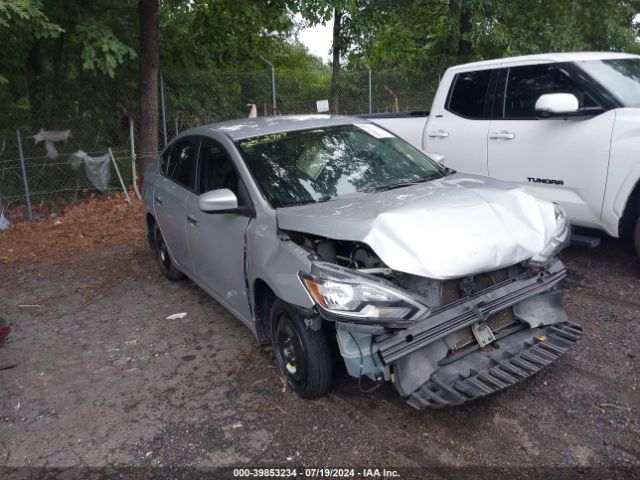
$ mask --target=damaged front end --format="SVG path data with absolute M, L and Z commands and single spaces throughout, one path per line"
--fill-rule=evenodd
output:
M 582 328 L 569 322 L 562 304 L 562 293 L 558 284 L 567 275 L 563 264 L 556 258 L 535 262 L 524 262 L 489 272 L 452 279 L 434 279 L 392 270 L 364 243 L 337 241 L 289 231 L 290 239 L 312 251 L 312 267 L 310 273 L 300 273 L 301 280 L 324 319 L 335 323 L 338 344 L 349 374 L 357 378 L 365 376 L 377 382 L 392 381 L 396 389 L 415 408 L 458 405 L 509 387 L 536 373 L 556 359 L 581 338 Z

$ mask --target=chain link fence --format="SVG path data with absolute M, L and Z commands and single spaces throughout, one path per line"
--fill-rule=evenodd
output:
M 132 158 L 128 135 L 106 131 L 101 125 L 94 123 L 83 128 L 68 128 L 64 130 L 22 129 L 0 131 L 0 209 L 10 222 L 36 218 L 58 212 L 67 204 L 96 195 L 107 194 L 117 190 L 122 191 L 132 184 Z
M 438 72 L 343 70 L 335 78 L 329 69 L 313 71 L 282 68 L 277 68 L 250 72 L 203 72 L 196 74 L 184 72 L 163 72 L 161 87 L 161 119 L 164 123 L 168 139 L 185 129 L 212 122 L 247 117 L 254 106 L 257 116 L 299 114 L 309 114 L 323 112 L 345 115 L 360 115 L 372 113 L 429 110 L 439 79 Z
M 68 203 L 130 187 L 133 181 L 133 145 L 137 144 L 135 119 L 138 115 L 138 100 L 135 82 L 129 81 L 136 76 L 129 74 L 115 79 L 93 77 L 64 84 L 55 79 L 42 78 L 5 101 L 13 101 L 11 111 L 0 120 L 0 210 L 12 222 L 48 214 L 59 210 Z M 276 66 L 272 69 L 195 72 L 164 71 L 161 76 L 159 128 L 160 148 L 175 135 L 185 129 L 212 122 L 247 117 L 253 108 L 258 116 L 315 113 L 322 112 L 351 115 L 429 109 L 438 81 L 438 75 L 431 72 L 344 70 L 334 77 L 329 67 L 307 70 Z

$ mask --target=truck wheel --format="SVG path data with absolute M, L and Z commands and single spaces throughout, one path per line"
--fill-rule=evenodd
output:
M 332 375 L 332 364 L 326 337 L 322 330 L 315 331 L 307 327 L 304 322 L 293 308 L 282 300 L 276 299 L 273 304 L 270 313 L 271 334 L 273 345 L 280 368 L 286 379 L 288 384 L 301 398 L 313 399 L 325 396 L 330 386 Z
M 181 280 L 184 276 L 184 274 L 178 270 L 171 259 L 167 246 L 164 240 L 157 222 L 154 226 L 155 249 L 159 265 L 162 272 L 167 278 L 173 281 Z
M 639 217 L 636 222 L 635 230 L 634 235 L 634 241 L 637 254 L 640 258 L 640 217 Z

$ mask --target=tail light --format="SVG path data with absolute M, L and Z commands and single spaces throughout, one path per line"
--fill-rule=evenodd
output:
M 137 181 L 137 184 L 138 190 L 141 194 L 142 192 L 142 191 L 144 183 L 144 175 L 142 172 L 138 177 L 136 181 Z

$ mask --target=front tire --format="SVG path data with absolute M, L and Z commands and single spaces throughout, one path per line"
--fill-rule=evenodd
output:
M 163 274 L 171 281 L 177 281 L 183 279 L 184 275 L 175 265 L 171 259 L 168 248 L 157 223 L 154 226 L 155 251 L 158 263 Z
M 634 242 L 636 251 L 638 256 L 640 257 L 640 217 L 639 217 L 636 222 L 634 234 Z
M 289 386 L 300 397 L 306 399 L 315 399 L 326 395 L 332 379 L 332 364 L 326 337 L 322 330 L 316 331 L 306 326 L 294 308 L 277 298 L 273 303 L 270 314 L 271 335 L 274 349 L 279 366 L 286 379 Z

